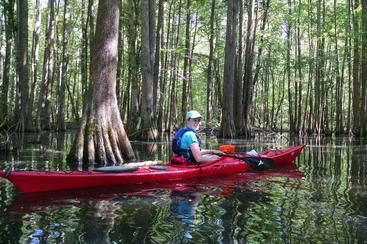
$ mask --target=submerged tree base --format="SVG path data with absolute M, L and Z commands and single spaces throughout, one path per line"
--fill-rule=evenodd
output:
M 76 137 L 71 151 L 68 157 L 68 162 L 75 166 L 81 166 L 85 163 L 87 163 L 88 167 L 92 167 L 96 164 L 101 165 L 114 165 L 122 163 L 125 160 L 134 159 L 134 153 L 124 128 L 117 108 L 106 107 L 100 110 L 94 115 L 91 114 L 89 119 L 83 119 L 78 133 Z

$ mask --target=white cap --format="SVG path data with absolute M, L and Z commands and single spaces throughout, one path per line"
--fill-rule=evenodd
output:
M 195 110 L 191 110 L 193 111 L 188 111 L 186 114 L 185 120 L 193 119 L 198 118 L 202 118 L 201 114 L 197 111 Z

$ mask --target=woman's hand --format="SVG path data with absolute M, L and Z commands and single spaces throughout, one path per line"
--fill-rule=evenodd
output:
M 190 146 L 191 151 L 196 162 L 200 163 L 203 162 L 210 162 L 215 161 L 220 159 L 220 156 L 216 155 L 216 152 L 223 154 L 223 153 L 217 150 L 200 150 L 198 143 L 192 143 Z
M 217 155 L 213 154 L 204 154 L 206 155 L 202 155 L 202 157 L 203 161 L 210 162 L 219 160 L 221 157 Z
M 221 156 L 225 155 L 222 151 L 218 150 L 214 150 L 210 149 L 211 150 L 202 150 L 202 154 L 213 154 Z

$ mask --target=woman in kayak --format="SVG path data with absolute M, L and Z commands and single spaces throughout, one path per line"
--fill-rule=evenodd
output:
M 200 126 L 202 117 L 198 111 L 193 110 L 186 113 L 185 122 L 185 127 L 180 129 L 176 134 L 172 144 L 173 148 L 173 152 L 177 155 L 181 155 L 189 160 L 194 161 L 198 163 L 203 162 L 208 162 L 215 161 L 221 158 L 216 154 L 223 154 L 220 150 L 216 150 L 200 149 L 200 139 L 196 133 Z

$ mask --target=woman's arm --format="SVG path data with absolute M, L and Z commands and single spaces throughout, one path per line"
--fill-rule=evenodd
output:
M 223 152 L 219 150 L 209 149 L 202 149 L 201 152 L 201 154 L 218 154 L 222 155 L 224 154 Z
M 218 156 L 213 154 L 214 153 L 217 151 L 221 153 L 220 151 L 216 150 L 200 150 L 199 144 L 197 143 L 193 143 L 190 145 L 190 149 L 196 162 L 200 163 L 201 162 L 209 162 L 217 160 L 221 157 Z

